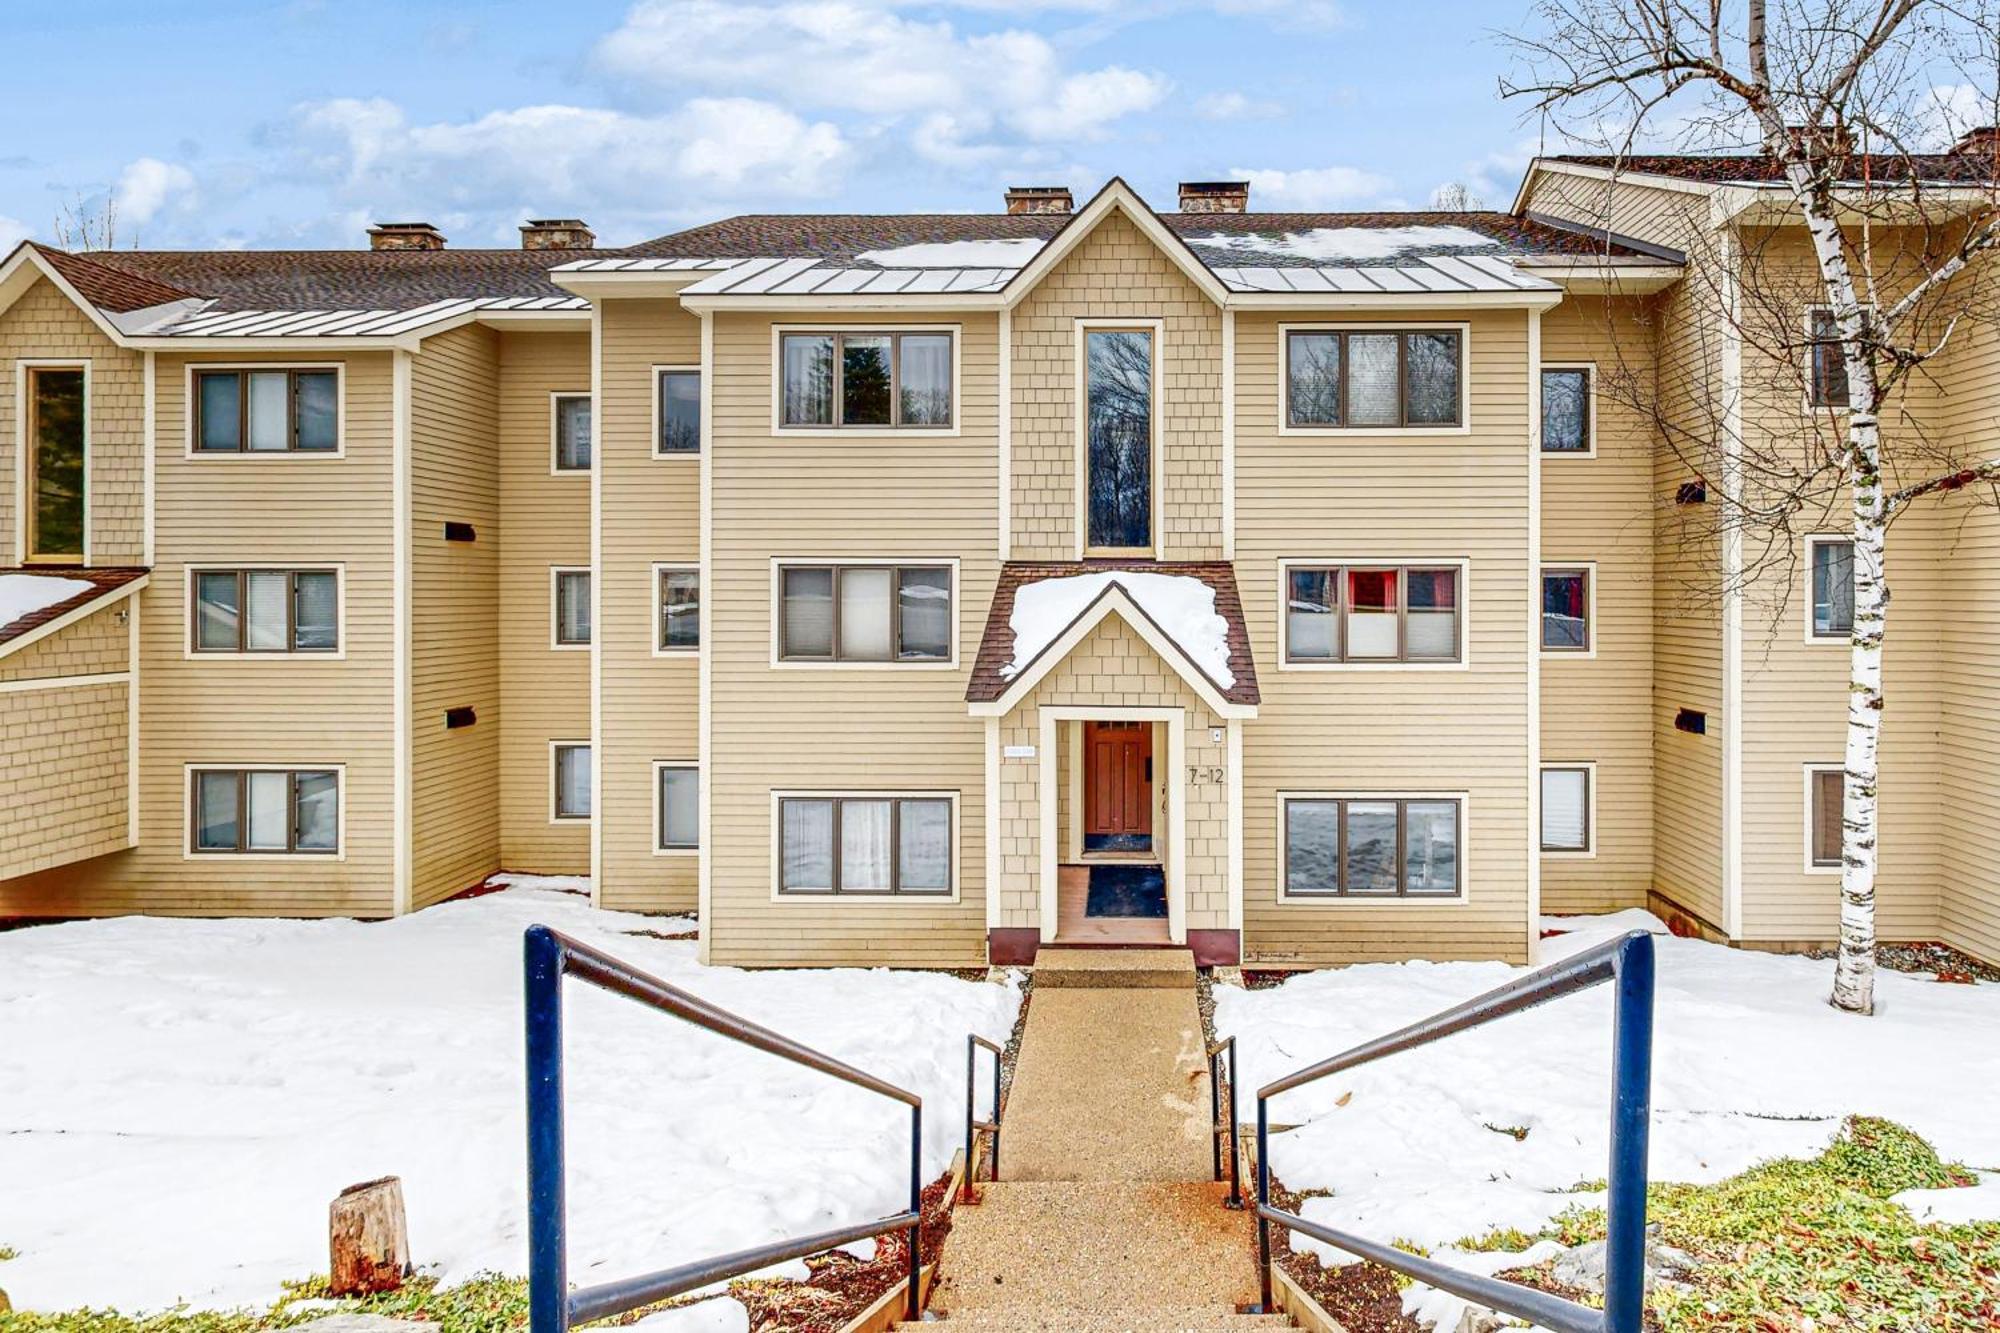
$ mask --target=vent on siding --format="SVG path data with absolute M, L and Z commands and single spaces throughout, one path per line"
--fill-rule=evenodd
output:
M 1705 483 L 1701 479 L 1682 483 L 1678 488 L 1676 494 L 1676 505 L 1691 505 L 1705 503 L 1707 497 Z
M 1704 712 L 1684 708 L 1677 711 L 1674 722 L 1675 729 L 1700 736 L 1706 732 L 1706 716 Z
M 448 708 L 445 714 L 445 725 L 447 729 L 456 729 L 473 726 L 477 721 L 475 708 L 469 706 Z
M 474 542 L 477 534 L 472 524 L 463 522 L 448 521 L 444 522 L 444 539 L 448 542 Z

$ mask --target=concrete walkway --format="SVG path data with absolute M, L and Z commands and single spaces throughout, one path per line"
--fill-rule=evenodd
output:
M 1185 950 L 1042 950 L 1026 1026 L 1004 1115 L 1003 1181 L 980 1185 L 981 1203 L 957 1208 L 932 1309 L 967 1330 L 1030 1330 L 1077 1333 L 1234 1330 L 1292 1326 L 1285 1316 L 1238 1316 L 1235 1309 L 1258 1299 L 1250 1214 L 1223 1208 L 1226 1187 L 1210 1181 L 1209 1090 L 1191 957 Z

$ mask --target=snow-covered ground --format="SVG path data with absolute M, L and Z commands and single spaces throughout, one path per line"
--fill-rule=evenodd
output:
M 228 1306 L 276 1299 L 281 1280 L 326 1270 L 326 1206 L 343 1186 L 390 1173 L 403 1178 L 414 1258 L 449 1282 L 482 1270 L 526 1270 L 521 987 L 521 931 L 541 921 L 925 1097 L 925 1170 L 942 1173 L 960 1136 L 966 1032 L 1004 1041 L 1019 1005 L 1016 989 L 933 974 L 856 970 L 751 973 L 696 965 L 693 945 L 623 933 L 690 929 L 693 923 L 592 910 L 571 881 L 527 881 L 501 893 L 443 905 L 392 922 L 124 919 L 0 932 L 0 1244 L 20 1251 L 0 1268 L 0 1282 L 18 1308 Z M 585 1284 L 899 1210 L 907 1205 L 908 1110 L 727 1041 L 576 982 L 567 1001 L 570 1275 Z
M 1859 1019 L 1828 1007 L 1832 963 L 1725 948 L 1659 933 L 1650 1165 L 1654 1179 L 1708 1183 L 1767 1159 L 1815 1155 L 1851 1113 L 1884 1116 L 1913 1128 L 1947 1157 L 1981 1168 L 2000 1167 L 2000 1123 L 1993 1092 L 2000 1084 L 2000 986 L 1947 984 L 1885 970 L 1877 980 L 1878 1015 Z M 1334 1191 L 1306 1202 L 1305 1216 L 1366 1236 L 1436 1247 L 1501 1226 L 1533 1231 L 1572 1202 L 1602 1200 L 1570 1187 L 1608 1175 L 1611 1009 L 1608 991 L 1598 988 L 1280 1096 L 1271 1103 L 1272 1124 L 1299 1126 L 1272 1139 L 1273 1170 L 1292 1189 Z M 1237 1037 L 1246 1090 L 1478 994 L 1521 973 L 1501 963 L 1363 965 L 1311 974 L 1259 992 L 1218 986 L 1217 1027 Z M 1566 921 L 1573 934 L 1544 942 L 1545 962 L 1651 918 L 1637 912 Z M 2000 1217 L 2000 1189 L 1991 1185 L 1945 1203 L 1930 1194 L 1914 1205 Z M 1309 1244 L 1328 1259 L 1347 1257 Z

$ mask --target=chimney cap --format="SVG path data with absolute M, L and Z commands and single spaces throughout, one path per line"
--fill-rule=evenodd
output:
M 1074 211 L 1073 195 L 1067 186 L 1010 186 L 1005 193 L 1006 211 L 1011 214 L 1068 214 Z
M 529 250 L 593 249 L 595 240 L 594 234 L 583 220 L 574 218 L 529 219 L 520 229 L 522 249 Z
M 1964 155 L 1976 152 L 2000 152 L 2000 125 L 1969 126 L 1949 151 L 1955 155 Z
M 1179 183 L 1179 207 L 1183 213 L 1220 212 L 1238 213 L 1247 211 L 1250 184 L 1243 180 L 1222 181 L 1189 181 Z
M 446 247 L 446 237 L 430 222 L 413 221 L 409 222 L 380 222 L 367 229 L 373 250 L 440 250 Z

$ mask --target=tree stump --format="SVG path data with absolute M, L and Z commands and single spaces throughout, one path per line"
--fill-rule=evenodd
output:
M 330 1288 L 332 1295 L 345 1296 L 397 1290 L 411 1272 L 405 1210 L 399 1177 L 393 1176 L 349 1186 L 336 1197 L 329 1209 L 330 1255 Z

